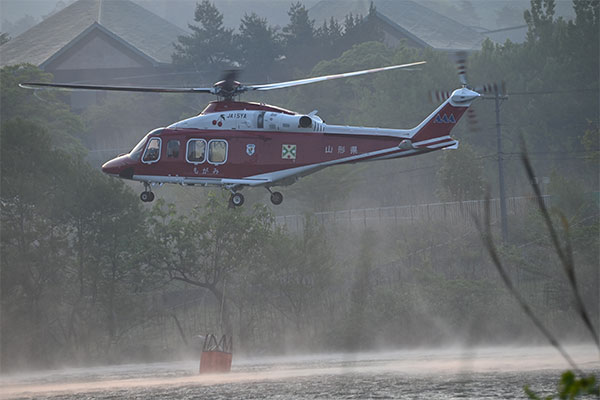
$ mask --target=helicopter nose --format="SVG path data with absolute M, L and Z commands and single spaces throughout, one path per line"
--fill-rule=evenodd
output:
M 102 165 L 102 172 L 111 175 L 116 176 L 127 179 L 131 179 L 133 175 L 133 167 L 129 163 L 129 158 L 126 156 L 121 156 L 116 158 L 109 161 Z
M 111 175 L 118 175 L 120 171 L 123 166 L 123 162 L 119 159 L 121 158 L 119 157 L 108 161 L 102 165 L 102 172 Z

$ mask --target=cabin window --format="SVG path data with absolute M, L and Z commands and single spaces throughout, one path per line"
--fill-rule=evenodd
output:
M 169 140 L 167 144 L 167 157 L 170 158 L 178 158 L 179 156 L 180 141 L 178 140 Z
M 225 163 L 227 158 L 228 144 L 225 140 L 210 140 L 209 143 L 209 152 L 208 159 L 209 163 L 216 164 L 221 164 Z
M 146 163 L 153 163 L 158 161 L 160 157 L 161 143 L 161 139 L 156 137 L 152 137 L 149 141 L 143 156 L 142 161 Z
M 201 163 L 205 161 L 206 140 L 202 139 L 190 139 L 187 144 L 187 151 L 186 158 L 188 162 L 193 163 Z

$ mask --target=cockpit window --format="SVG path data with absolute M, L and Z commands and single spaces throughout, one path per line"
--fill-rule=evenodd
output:
M 161 138 L 152 137 L 149 141 L 143 156 L 142 161 L 146 163 L 151 163 L 156 162 L 160 159 L 161 142 Z
M 140 157 L 142 152 L 147 138 L 145 136 L 131 151 L 129 154 L 130 158 L 134 159 L 135 160 L 139 160 Z
M 140 140 L 136 146 L 129 152 L 129 157 L 136 161 L 139 160 L 143 150 L 145 144 L 147 139 L 149 136 L 154 134 L 158 135 L 162 132 L 164 128 L 158 128 L 153 130 L 144 136 L 144 138 Z

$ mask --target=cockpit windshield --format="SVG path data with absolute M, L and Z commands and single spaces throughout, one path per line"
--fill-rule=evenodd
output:
M 150 132 L 146 135 L 140 141 L 129 153 L 129 157 L 136 161 L 140 159 L 142 153 L 145 145 L 149 136 L 153 134 L 159 134 L 162 129 L 164 128 L 159 128 Z

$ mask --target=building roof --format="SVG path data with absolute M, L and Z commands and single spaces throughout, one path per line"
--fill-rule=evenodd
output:
M 384 21 L 403 34 L 409 33 L 414 40 L 421 43 L 425 46 L 443 50 L 476 50 L 480 48 L 484 38 L 479 32 L 456 21 L 440 14 L 429 8 L 410 0 L 373 0 L 378 16 Z M 350 0 L 346 1 L 330 0 L 322 0 L 309 10 L 309 15 L 316 20 L 316 25 L 320 26 L 324 21 L 332 17 L 342 22 L 347 14 L 368 16 L 371 0 Z
M 128 47 L 136 50 L 150 59 L 155 63 L 170 63 L 172 53 L 174 52 L 173 43 L 177 41 L 177 36 L 188 34 L 183 30 L 129 0 L 79 0 L 21 34 L 0 47 L 0 66 L 24 63 L 29 63 L 39 66 L 46 62 L 62 49 L 70 44 L 93 26 L 100 27 L 106 32 L 112 33 L 116 39 L 120 40 Z
M 485 36 L 491 40 L 496 43 L 503 44 L 508 40 L 514 43 L 524 43 L 527 37 L 528 27 L 527 25 L 518 25 L 520 26 L 508 27 L 499 29 L 491 30 L 480 30 L 481 34 Z

